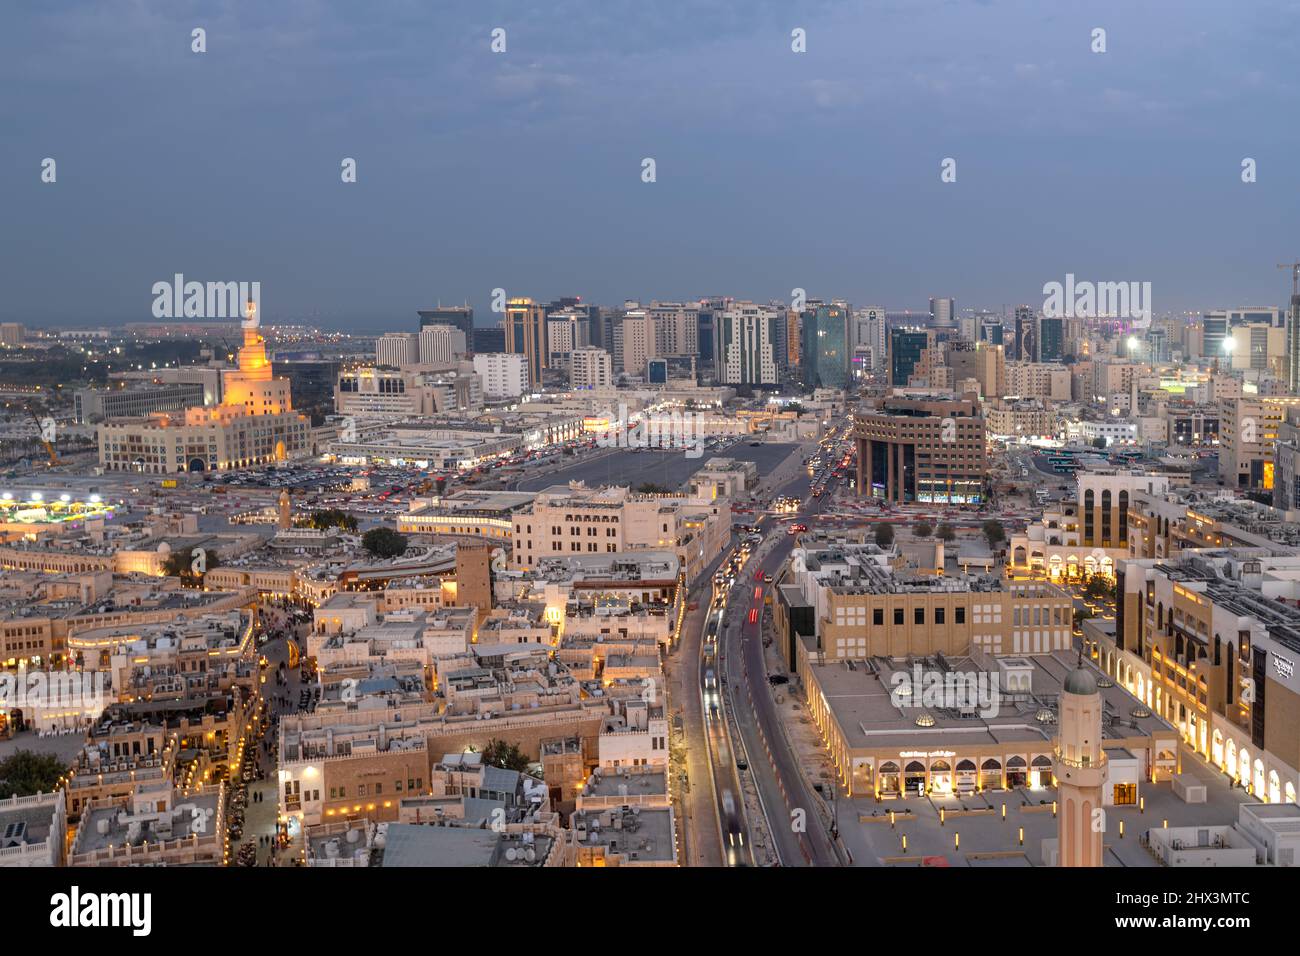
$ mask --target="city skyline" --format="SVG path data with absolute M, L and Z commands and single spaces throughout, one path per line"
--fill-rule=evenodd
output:
M 859 12 L 849 4 L 820 3 L 788 13 L 778 5 L 691 4 L 670 15 L 627 4 L 597 15 L 577 4 L 554 16 L 501 3 L 463 11 L 365 10 L 324 2 L 310 27 L 258 8 L 97 11 L 75 3 L 11 17 L 4 77 L 26 79 L 23 101 L 10 103 L 0 188 L 11 230 L 5 252 L 12 271 L 0 317 L 34 326 L 148 321 L 151 285 L 179 271 L 203 280 L 261 281 L 268 323 L 296 321 L 367 331 L 406 327 L 415 308 L 467 300 L 485 325 L 494 288 L 539 300 L 577 290 L 592 302 L 687 298 L 733 291 L 758 301 L 788 298 L 793 287 L 920 311 L 931 294 L 985 307 L 1037 301 L 1042 285 L 1068 274 L 1153 283 L 1156 312 L 1191 312 L 1243 302 L 1284 304 L 1288 288 L 1272 265 L 1296 257 L 1286 226 L 1296 218 L 1295 132 L 1278 120 L 1293 97 L 1285 39 L 1298 14 L 1281 4 L 1237 11 L 1211 3 L 1180 5 L 1178 17 L 1103 2 L 1083 11 L 1041 10 L 1030 4 L 934 4 L 919 18 L 912 3 Z M 191 52 L 191 30 L 206 29 L 206 53 Z M 956 159 L 956 182 L 940 181 L 943 160 Z M 1106 53 L 1091 52 L 1095 28 L 1106 29 Z M 341 182 L 343 160 L 356 160 L 356 182 Z M 57 161 L 57 181 L 41 181 L 44 159 Z M 1257 163 L 1257 182 L 1242 182 L 1243 160 Z M 643 159 L 655 159 L 655 182 L 642 182 Z M 792 30 L 805 31 L 806 53 L 793 52 Z M 505 29 L 503 52 L 492 52 L 494 29 Z
M 0 255 L 6 265 L 0 324 L 0 863 L 18 926 L 113 930 L 174 945 L 243 908 L 297 941 L 422 934 L 442 867 L 465 889 L 538 886 L 552 899 L 599 905 L 631 879 L 746 886 L 689 871 L 840 871 L 794 879 L 870 880 L 862 929 L 872 941 L 920 934 L 1152 928 L 1238 931 L 1285 918 L 1283 869 L 1300 866 L 1300 222 L 1294 65 L 1300 0 L 1044 3 L 1039 0 L 592 0 L 348 1 L 51 0 L 0 14 Z M 566 898 L 562 870 L 617 868 L 619 874 Z M 713 906 L 717 927 L 803 924 Z M 366 889 L 321 911 L 311 891 L 346 879 Z

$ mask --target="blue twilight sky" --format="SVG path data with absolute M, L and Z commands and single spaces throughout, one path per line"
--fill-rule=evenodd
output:
M 1200 0 L 780 2 L 776 0 L 510 0 L 261 0 L 196 3 L 186 0 L 8 3 L 0 14 L 0 318 L 38 325 L 148 320 L 154 283 L 180 272 L 190 279 L 260 281 L 266 321 L 310 320 L 344 329 L 414 328 L 416 308 L 468 300 L 486 325 L 492 288 L 544 300 L 573 293 L 601 303 L 720 294 L 787 299 L 793 287 L 895 310 L 924 308 L 928 295 L 954 295 L 960 308 L 1041 301 L 1043 282 L 1151 280 L 1156 313 L 1243 304 L 1283 304 L 1290 282 L 1274 265 L 1300 256 L 1300 125 L 1296 113 L 1300 2 Z M 342 158 L 357 159 L 358 183 L 341 183 Z M 191 53 L 191 29 L 207 29 L 207 53 Z M 1258 161 L 1258 183 L 1242 184 L 1242 158 Z M 940 183 L 943 158 L 957 159 L 957 182 Z M 1107 53 L 1090 52 L 1092 28 L 1105 28 Z M 43 158 L 57 160 L 57 183 L 40 182 Z M 657 183 L 641 182 L 642 158 L 656 159 Z M 506 53 L 490 51 L 493 28 L 506 29 Z M 793 28 L 806 30 L 807 53 L 791 52 Z

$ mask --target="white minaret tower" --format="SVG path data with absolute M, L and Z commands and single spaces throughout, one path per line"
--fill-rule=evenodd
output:
M 1080 657 L 1079 666 L 1066 677 L 1059 705 L 1059 735 L 1054 745 L 1054 770 L 1061 805 L 1058 810 L 1059 865 L 1067 867 L 1094 867 L 1102 865 L 1104 829 L 1102 812 L 1102 789 L 1107 773 L 1105 753 L 1102 747 L 1102 701 L 1095 678 Z

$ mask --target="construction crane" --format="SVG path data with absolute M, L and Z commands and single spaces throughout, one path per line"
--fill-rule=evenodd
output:
M 1293 307 L 1297 298 L 1300 298 L 1300 261 L 1288 264 L 1278 264 L 1276 268 L 1291 270 L 1293 284 L 1292 301 Z

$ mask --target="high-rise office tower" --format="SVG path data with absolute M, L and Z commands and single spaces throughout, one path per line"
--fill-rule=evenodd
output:
M 468 305 L 443 307 L 439 304 L 436 308 L 425 310 L 418 310 L 421 329 L 431 325 L 449 325 L 461 330 L 465 335 L 468 342 L 472 339 L 474 329 L 473 318 L 473 309 Z
M 1294 395 L 1300 395 L 1300 295 L 1292 294 L 1287 319 L 1287 336 L 1288 376 L 1289 390 Z
M 400 367 L 415 364 L 419 361 L 419 337 L 414 333 L 387 333 L 376 339 L 376 363 L 381 366 Z
M 697 314 L 697 353 L 702 363 L 712 364 L 715 362 L 714 341 L 715 310 L 702 304 Z
M 1148 348 L 1148 353 L 1152 362 L 1171 362 L 1171 352 L 1167 330 L 1161 327 L 1154 327 L 1148 330 L 1146 337 Z
M 654 356 L 697 356 L 699 351 L 698 319 L 700 310 L 696 304 L 669 302 L 652 302 L 647 311 L 652 321 L 654 337 Z
M 477 327 L 473 329 L 472 350 L 476 353 L 502 353 L 506 352 L 505 343 L 505 332 L 503 326 L 499 325 L 488 327 Z
M 735 302 L 715 318 L 715 350 L 718 381 L 722 384 L 777 384 L 779 380 L 773 349 L 773 326 L 777 316 L 770 308 L 749 302 Z
M 1202 349 L 1201 354 L 1204 359 L 1211 362 L 1225 357 L 1224 342 L 1228 337 L 1229 319 L 1226 311 L 1220 310 L 1204 313 L 1202 317 Z
M 888 327 L 885 309 L 881 307 L 868 307 L 855 310 L 853 323 L 855 331 L 852 343 L 855 348 L 859 346 L 870 346 L 873 367 L 862 371 L 877 371 L 884 368 L 888 353 L 888 345 L 887 341 Z
M 1035 338 L 1037 351 L 1036 362 L 1053 363 L 1060 362 L 1064 356 L 1065 337 L 1064 328 L 1064 320 L 1059 317 L 1043 316 L 1038 318 L 1038 326 Z
M 445 324 L 430 324 L 422 327 L 418 337 L 419 363 L 445 365 L 453 363 L 463 356 L 467 349 L 466 335 L 461 329 Z
M 786 364 L 788 368 L 798 368 L 801 363 L 801 358 L 802 318 L 800 312 L 794 309 L 786 308 L 784 314 L 786 353 Z M 780 314 L 777 322 L 781 322 Z
M 523 297 L 509 299 L 506 308 L 505 335 L 505 348 L 508 353 L 525 355 L 529 388 L 540 389 L 543 379 L 543 370 L 547 368 L 546 319 L 545 309 L 530 298 Z
M 1015 339 L 1013 352 L 1016 359 L 1020 361 L 1032 362 L 1037 360 L 1037 315 L 1031 307 L 1024 305 L 1016 306 L 1014 325 Z
M 950 328 L 954 326 L 956 317 L 955 302 L 952 298 L 939 298 L 931 297 L 929 301 L 930 318 L 932 327 Z
M 978 333 L 979 341 L 987 342 L 993 345 L 1004 345 L 1004 329 L 1001 318 L 989 317 L 982 320 L 979 326 Z
M 849 350 L 848 346 L 849 312 L 845 306 L 821 304 L 802 314 L 801 368 L 805 384 L 811 387 L 841 389 L 847 386 Z
M 585 310 L 573 309 L 550 311 L 547 320 L 548 367 L 564 367 L 568 365 L 568 357 L 575 349 L 590 345 L 590 325 Z
M 645 310 L 634 309 L 628 311 L 624 316 L 621 324 L 622 360 L 621 370 L 630 375 L 644 375 L 648 359 L 656 355 L 654 329 L 653 321 Z
M 933 343 L 933 333 L 927 330 L 919 330 L 900 328 L 889 329 L 889 358 L 890 382 L 893 387 L 906 387 L 910 378 L 923 353 Z

